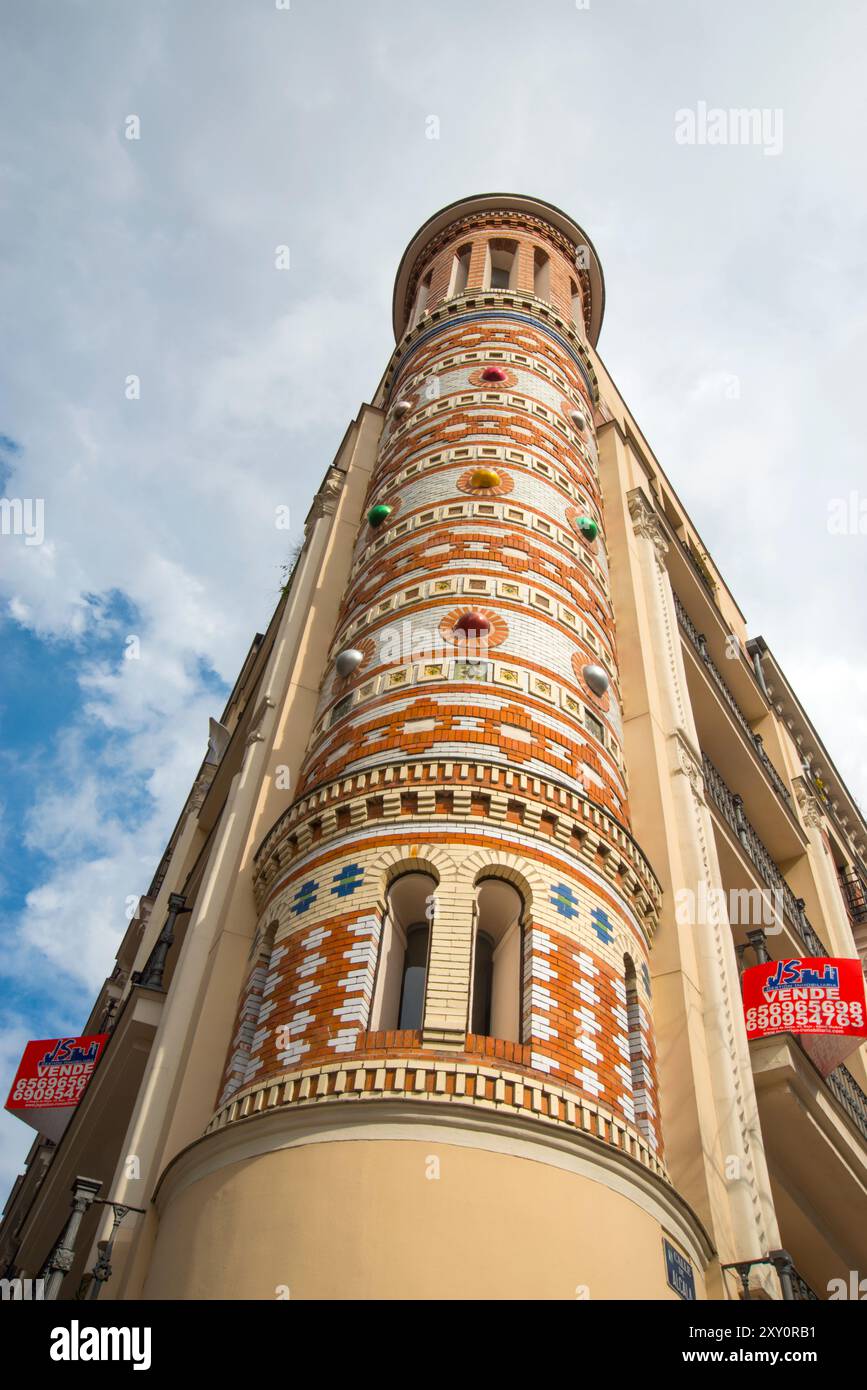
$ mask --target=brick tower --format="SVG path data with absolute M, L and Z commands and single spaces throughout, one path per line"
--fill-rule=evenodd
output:
M 648 964 L 659 890 L 651 868 L 630 833 L 616 650 L 594 432 L 597 386 L 585 346 L 601 319 L 602 280 L 595 254 L 580 229 L 561 216 L 521 198 L 478 208 L 452 207 L 422 228 L 403 259 L 394 300 L 397 347 L 384 384 L 385 421 L 296 798 L 257 850 L 255 879 L 262 938 L 246 989 L 220 1096 L 221 1115 L 236 1112 L 251 1088 L 293 1072 L 299 1097 L 311 1083 L 310 1069 L 341 1061 L 326 1086 L 353 1086 L 352 1063 L 374 1061 L 383 1091 L 419 1086 L 412 1063 L 425 1061 L 424 1094 L 533 1110 L 561 1124 L 615 1126 L 640 1160 L 655 1169 L 660 1161 Z
M 380 389 L 381 425 L 309 738 L 291 804 L 259 843 L 252 868 L 259 921 L 210 1133 L 219 1132 L 265 1108 L 325 1115 L 329 1102 L 378 1101 L 400 1122 L 402 1101 L 449 1130 L 497 1121 L 507 1150 L 524 1123 L 542 1127 L 558 1148 L 578 1139 L 615 1150 L 638 1185 L 663 1176 L 648 962 L 661 893 L 654 873 L 631 833 L 616 649 L 595 432 L 599 388 L 586 344 L 596 342 L 603 310 L 603 281 L 596 254 L 581 229 L 553 207 L 525 198 L 491 196 L 450 206 L 423 226 L 402 258 L 394 298 L 395 351 Z

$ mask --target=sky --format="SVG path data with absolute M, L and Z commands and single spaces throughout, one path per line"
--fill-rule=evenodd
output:
M 128 901 L 146 890 L 252 637 L 266 627 L 313 494 L 361 402 L 372 397 L 391 350 L 391 290 L 400 255 L 419 225 L 444 204 L 474 193 L 508 190 L 543 197 L 575 217 L 594 241 L 605 271 L 608 305 L 598 349 L 756 633 L 766 637 L 854 794 L 867 806 L 867 606 L 864 602 L 867 488 L 861 415 L 867 321 L 866 8 L 852 3 L 650 0 L 243 0 L 2 0 L 0 10 L 0 496 L 33 503 L 29 526 L 0 535 L 0 1085 L 9 1085 L 25 1041 L 79 1031 L 125 930 Z M 0 1196 L 18 1172 L 34 1132 L 0 1115 Z M 764 131 L 744 144 L 730 119 L 712 128 L 707 112 L 763 111 Z M 857 524 L 828 529 L 834 499 L 844 499 Z M 289 530 L 274 521 L 289 506 Z

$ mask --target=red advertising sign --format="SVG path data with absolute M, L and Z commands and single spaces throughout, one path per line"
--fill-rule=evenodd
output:
M 84 1092 L 109 1035 L 99 1035 L 32 1041 L 27 1044 L 5 1107 L 51 1138 L 59 1137 Z
M 867 1037 L 864 977 L 859 959 L 804 957 L 766 962 L 747 969 L 742 978 L 746 1027 L 749 1040 L 785 1032 L 796 1034 L 819 1070 L 826 1075 Z M 820 1038 L 829 1039 L 824 1043 L 813 1041 Z

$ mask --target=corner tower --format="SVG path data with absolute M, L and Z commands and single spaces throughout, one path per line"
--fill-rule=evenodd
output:
M 616 643 L 596 449 L 598 388 L 587 345 L 596 345 L 605 301 L 600 261 L 581 228 L 557 209 L 531 197 L 488 195 L 454 203 L 422 226 L 402 259 L 394 295 L 395 350 L 375 404 L 382 419 L 307 746 L 290 803 L 260 841 L 251 867 L 258 923 L 212 1120 L 192 1170 L 167 1182 L 149 1293 L 228 1297 L 207 1232 L 220 1204 L 238 1233 L 232 1277 L 245 1267 L 255 1288 L 287 1284 L 303 1296 L 570 1296 L 586 1285 L 592 1297 L 667 1297 L 661 1233 L 700 1269 L 707 1254 L 700 1228 L 667 1181 L 659 1119 L 649 960 L 661 897 L 655 874 L 631 832 Z M 195 1279 L 178 1286 L 177 1262 L 190 1269 L 190 1242 L 197 1247 Z

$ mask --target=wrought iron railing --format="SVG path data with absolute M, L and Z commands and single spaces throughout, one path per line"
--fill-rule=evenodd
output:
M 850 920 L 854 926 L 867 921 L 867 884 L 858 871 L 852 865 L 838 871 L 840 881 Z
M 708 653 L 706 636 L 699 632 L 687 613 L 676 593 L 673 594 L 678 621 L 704 665 L 730 711 L 754 750 L 769 782 L 788 809 L 792 810 L 791 794 L 764 749 L 762 737 L 752 730 L 746 717 L 719 670 Z
M 717 584 L 705 562 L 694 545 L 674 532 L 676 538 L 680 547 L 700 581 L 716 605 L 717 599 Z
M 825 1079 L 827 1085 L 840 1105 L 849 1116 L 865 1140 L 867 1140 L 867 1096 L 853 1076 L 843 1065 L 839 1065 L 835 1070 L 829 1073 Z
M 826 948 L 811 926 L 805 914 L 803 899 L 796 898 L 763 842 L 745 815 L 742 798 L 731 791 L 707 755 L 703 755 L 705 787 L 709 796 L 737 836 L 749 859 L 767 886 L 779 892 L 785 914 L 796 933 L 812 955 L 822 956 L 827 954 Z

